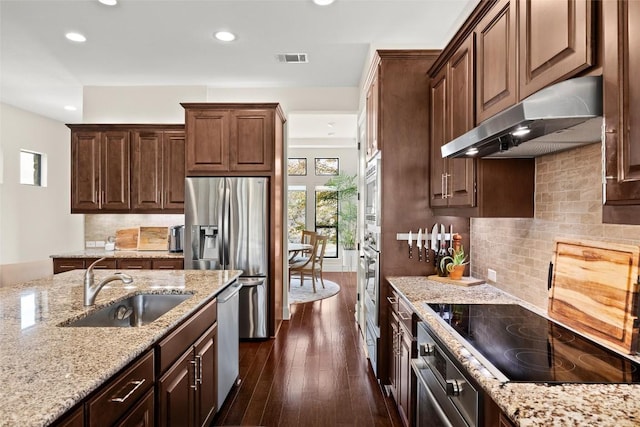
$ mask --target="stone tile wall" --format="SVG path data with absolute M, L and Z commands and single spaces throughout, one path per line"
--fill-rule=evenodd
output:
M 536 178 L 535 217 L 531 219 L 502 219 L 472 218 L 471 223 L 471 275 L 487 280 L 487 268 L 497 271 L 496 286 L 545 310 L 547 306 L 547 279 L 549 262 L 552 261 L 554 240 L 561 237 L 566 238 L 634 244 L 640 245 L 640 226 L 602 224 L 602 162 L 600 143 L 587 146 L 565 152 L 544 156 L 536 159 Z
M 95 214 L 85 216 L 85 241 L 106 241 L 108 236 L 115 236 L 116 230 L 121 229 L 142 226 L 168 226 L 184 224 L 184 214 Z

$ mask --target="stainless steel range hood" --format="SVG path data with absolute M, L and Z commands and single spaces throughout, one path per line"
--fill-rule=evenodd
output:
M 470 131 L 442 146 L 441 151 L 443 158 L 466 157 L 493 158 L 527 158 L 539 156 L 601 141 L 602 129 L 602 76 L 587 76 L 567 80 L 543 89 L 504 111 L 486 120 Z

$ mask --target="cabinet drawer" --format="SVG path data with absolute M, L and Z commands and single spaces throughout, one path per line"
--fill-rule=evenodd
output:
M 117 265 L 119 269 L 152 269 L 152 261 L 149 259 L 137 259 L 121 259 L 117 261 Z
M 182 270 L 184 267 L 184 259 L 153 259 L 152 262 L 152 269 L 165 269 Z
M 416 327 L 415 325 L 413 311 L 410 306 L 398 293 L 394 291 L 388 299 L 390 304 L 391 309 L 397 318 L 398 322 L 402 324 L 409 333 L 411 334 L 412 338 L 416 335 Z
M 210 327 L 217 321 L 217 300 L 215 299 L 208 303 L 198 312 L 177 328 L 168 336 L 161 341 L 157 346 L 158 354 L 157 352 L 159 370 L 159 374 L 163 374 L 168 367 L 176 360 Z
M 97 264 L 94 268 L 95 269 L 116 269 L 117 267 L 117 263 L 115 258 L 110 258 L 112 259 L 106 259 Z M 97 258 L 89 258 L 85 259 L 85 268 L 90 266 L 93 262 L 94 262 L 99 259 Z
M 98 426 L 111 425 L 115 422 L 137 403 L 154 384 L 154 359 L 152 350 L 132 366 L 105 385 L 98 394 L 89 400 L 86 406 L 88 413 L 89 426 Z
M 81 258 L 61 258 L 55 259 L 53 261 L 54 274 L 56 274 L 72 270 L 81 269 L 85 268 L 84 260 Z

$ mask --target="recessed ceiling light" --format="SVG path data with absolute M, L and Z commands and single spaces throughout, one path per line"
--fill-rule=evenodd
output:
M 227 31 L 219 31 L 214 34 L 215 38 L 221 41 L 228 42 L 234 41 L 236 38 L 235 34 L 232 33 Z
M 70 32 L 65 34 L 65 37 L 69 40 L 76 42 L 84 42 L 86 41 L 86 37 L 83 35 L 79 33 L 74 32 Z
M 313 2 L 317 5 L 322 6 L 326 6 L 331 4 L 336 0 L 313 0 Z
M 74 106 L 72 105 L 68 105 L 64 107 L 65 110 L 70 111 L 75 111 L 78 109 Z
M 117 0 L 98 0 L 100 3 L 109 6 L 115 6 L 117 4 Z
M 328 132 L 328 136 L 334 136 L 335 134 L 335 132 Z
M 328 122 L 328 127 L 333 128 L 335 124 L 335 122 Z

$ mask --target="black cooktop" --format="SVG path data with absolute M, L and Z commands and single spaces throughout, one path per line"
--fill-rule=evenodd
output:
M 635 362 L 519 305 L 479 304 L 426 304 L 434 311 L 472 346 L 511 381 L 518 382 L 574 383 L 640 383 L 640 364 Z

